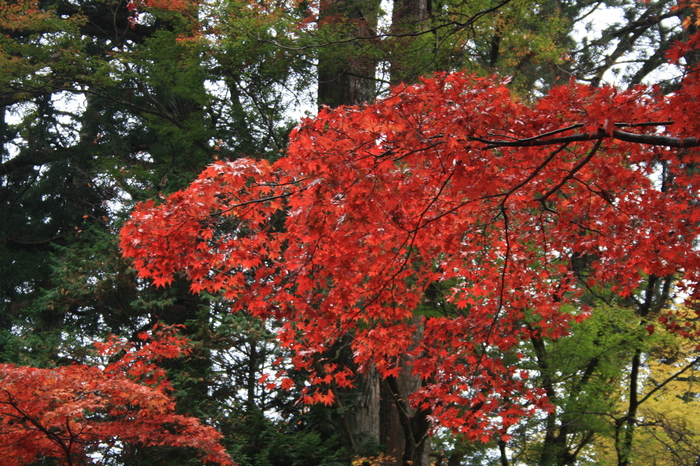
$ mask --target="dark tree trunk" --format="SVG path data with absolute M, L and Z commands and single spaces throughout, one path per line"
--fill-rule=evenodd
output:
M 419 388 L 420 380 L 411 375 L 406 369 L 399 378 L 389 378 L 384 381 L 390 392 L 392 403 L 386 407 L 388 416 L 384 419 L 384 426 L 393 428 L 386 439 L 386 446 L 393 445 L 397 447 L 392 451 L 387 449 L 387 453 L 397 459 L 397 464 L 404 466 L 429 466 L 430 440 L 428 435 L 430 428 L 430 423 L 428 419 L 428 411 L 413 409 L 408 402 L 408 396 Z M 400 427 L 396 428 L 397 422 Z
M 321 0 L 319 18 L 320 36 L 324 43 L 319 50 L 318 61 L 318 104 L 333 107 L 344 105 L 353 105 L 373 100 L 377 94 L 375 90 L 377 61 L 372 54 L 365 53 L 372 45 L 376 31 L 379 0 Z
M 408 397 L 420 386 L 420 380 L 412 376 L 408 364 L 404 364 L 404 370 L 400 378 L 383 380 L 374 369 L 357 377 L 355 393 L 344 393 L 352 397 L 352 412 L 344 413 L 342 422 L 348 439 L 346 443 L 358 454 L 362 455 L 368 452 L 372 445 L 381 446 L 384 454 L 394 458 L 396 465 L 429 466 L 430 440 L 428 436 L 430 425 L 425 411 L 417 411 L 409 406 Z M 320 35 L 325 45 L 320 48 L 318 58 L 318 104 L 333 107 L 344 105 L 355 105 L 373 100 L 376 96 L 376 82 L 377 60 L 374 53 L 368 53 L 375 44 L 379 0 L 321 0 L 319 19 Z M 427 17 L 427 0 L 395 0 L 392 21 L 408 31 L 418 30 L 420 21 Z M 403 76 L 408 69 L 406 65 L 391 61 L 392 77 L 396 72 Z
M 430 4 L 430 0 L 393 0 L 391 35 L 393 42 L 390 66 L 390 84 L 395 85 L 401 83 L 410 83 L 416 80 L 419 75 L 430 70 L 416 69 L 416 55 L 427 51 L 416 50 L 416 41 L 423 39 L 415 35 L 426 28 Z

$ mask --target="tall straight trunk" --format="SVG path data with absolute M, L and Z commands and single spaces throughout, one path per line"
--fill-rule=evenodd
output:
M 416 66 L 421 61 L 417 55 L 434 52 L 434 50 L 416 50 L 417 43 L 423 39 L 416 34 L 426 29 L 430 6 L 430 0 L 393 0 L 391 31 L 393 44 L 392 49 L 392 56 L 390 62 L 390 84 L 395 85 L 403 82 L 408 83 L 416 80 L 419 75 L 429 71 Z
M 344 400 L 350 398 L 352 409 L 342 413 L 343 428 L 348 438 L 346 442 L 355 454 L 362 455 L 373 450 L 377 446 L 382 446 L 382 453 L 394 460 L 391 464 L 398 466 L 428 466 L 431 442 L 428 435 L 431 425 L 428 419 L 429 412 L 415 409 L 409 405 L 409 396 L 420 388 L 421 380 L 412 374 L 409 363 L 405 360 L 402 365 L 402 372 L 398 377 L 382 380 L 377 371 L 373 369 L 357 376 L 355 389 L 341 394 Z M 422 332 L 418 329 L 417 336 Z
M 431 424 L 428 418 L 429 412 L 425 410 L 418 410 L 411 407 L 408 401 L 409 396 L 419 388 L 421 381 L 410 373 L 410 368 L 404 365 L 404 370 L 398 378 L 390 378 L 385 380 L 385 384 L 391 395 L 391 402 L 386 408 L 386 413 L 383 426 L 382 433 L 388 434 L 384 439 L 387 449 L 386 453 L 395 458 L 397 465 L 408 466 L 429 466 L 430 442 L 429 433 Z M 392 431 L 386 431 L 387 426 Z
M 422 410 L 417 410 L 410 406 L 409 397 L 419 389 L 422 381 L 411 373 L 410 365 L 406 359 L 402 364 L 402 371 L 398 377 L 383 379 L 374 368 L 358 375 L 355 380 L 355 387 L 351 389 L 339 389 L 337 401 L 342 429 L 345 435 L 345 443 L 353 455 L 364 456 L 378 454 L 377 447 L 381 447 L 381 453 L 394 459 L 392 463 L 384 463 L 399 466 L 428 466 L 431 442 L 428 434 L 430 429 L 429 412 Z M 349 344 L 345 344 L 340 357 L 343 364 L 353 365 Z M 419 324 L 416 337 L 420 337 L 421 329 Z M 416 316 L 416 323 L 421 318 Z
M 356 388 L 353 394 L 352 412 L 343 413 L 343 426 L 348 438 L 346 443 L 359 455 L 365 450 L 362 446 L 382 445 L 384 454 L 394 458 L 396 465 L 428 466 L 430 449 L 428 412 L 418 411 L 409 406 L 408 397 L 420 386 L 420 379 L 411 375 L 409 364 L 404 363 L 402 375 L 395 379 L 383 380 L 374 369 L 359 375 L 356 380 Z M 379 0 L 321 0 L 319 16 L 320 37 L 326 44 L 318 50 L 318 104 L 333 107 L 344 105 L 356 105 L 373 100 L 376 96 L 376 75 L 378 61 L 374 52 L 379 6 Z M 426 18 L 427 0 L 395 0 L 392 22 L 412 30 L 418 28 L 417 22 Z M 390 60 L 393 74 L 409 67 Z
M 633 356 L 630 376 L 629 399 L 627 415 L 618 421 L 616 427 L 615 440 L 618 459 L 618 466 L 627 466 L 631 464 L 631 459 L 633 448 L 633 443 L 637 420 L 637 412 L 639 407 L 638 390 L 639 371 L 641 364 L 641 350 L 637 349 Z
M 377 60 L 369 50 L 376 34 L 379 6 L 379 0 L 321 0 L 319 16 L 319 35 L 324 43 L 319 49 L 318 62 L 318 104 L 333 107 L 344 105 L 354 105 L 373 100 L 376 95 L 376 75 Z

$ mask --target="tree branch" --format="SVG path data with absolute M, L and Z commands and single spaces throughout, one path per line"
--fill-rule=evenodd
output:
M 541 146 L 609 139 L 655 146 L 663 146 L 679 148 L 685 148 L 700 147 L 700 137 L 688 137 L 684 138 L 652 134 L 639 134 L 615 129 L 609 132 L 601 128 L 597 132 L 576 134 L 548 139 L 547 136 L 564 132 L 583 127 L 583 124 L 577 124 L 567 127 L 530 138 L 510 140 L 500 140 L 477 137 L 470 137 L 469 140 L 487 144 L 487 149 L 503 147 L 526 147 Z M 633 126 L 664 126 L 673 124 L 675 122 L 651 122 L 643 124 Z M 614 126 L 628 126 L 627 124 L 621 123 Z

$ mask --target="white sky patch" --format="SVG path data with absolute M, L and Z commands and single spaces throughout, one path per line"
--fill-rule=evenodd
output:
M 79 94 L 67 92 L 61 92 L 53 95 L 52 98 L 53 107 L 57 110 L 56 119 L 59 126 L 56 131 L 60 137 L 66 139 L 66 145 L 76 144 L 80 138 L 80 132 L 83 126 L 76 117 L 83 114 L 87 107 L 86 99 L 83 94 Z
M 380 14 L 378 18 L 378 31 L 388 31 L 391 25 L 391 21 L 393 8 L 393 0 L 381 0 L 380 5 Z
M 580 20 L 575 23 L 571 36 L 579 45 L 586 37 L 591 41 L 598 39 L 602 31 L 615 24 L 622 25 L 629 22 L 625 17 L 625 10 L 621 7 L 597 8 L 601 5 L 596 4 L 583 13 Z M 651 55 L 653 44 L 648 44 L 645 48 L 641 38 L 634 48 L 633 54 L 625 54 L 617 60 L 617 64 L 611 67 L 603 76 L 602 81 L 607 84 L 618 86 L 622 85 L 620 79 L 628 68 L 633 69 L 639 68 L 639 61 Z M 660 67 L 644 78 L 643 83 L 651 84 L 680 75 L 677 67 L 666 64 Z M 667 29 L 681 26 L 677 17 L 664 19 L 660 24 Z M 619 42 L 608 43 L 606 54 L 612 52 Z

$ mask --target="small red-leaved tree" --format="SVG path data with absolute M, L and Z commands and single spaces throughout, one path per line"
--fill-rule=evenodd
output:
M 51 369 L 24 367 L 5 364 L 0 365 L 0 463 L 4 465 L 18 465 L 29 464 L 41 458 L 53 458 L 66 465 L 85 464 L 89 455 L 103 457 L 130 444 L 144 447 L 153 446 L 189 447 L 200 451 L 203 462 L 224 465 L 234 464 L 218 442 L 221 436 L 213 427 L 201 425 L 197 418 L 175 414 L 175 405 L 169 394 L 171 387 L 165 378 L 165 372 L 154 364 L 160 359 L 177 357 L 186 351 L 187 340 L 175 333 L 172 328 L 160 328 L 153 337 L 145 333 L 141 335 L 142 343 L 138 349 L 134 345 L 115 338 L 97 345 L 101 354 L 107 356 L 122 354 L 121 358 L 103 368 L 79 364 Z
M 432 421 L 481 439 L 538 409 L 549 409 L 541 391 L 527 387 L 527 374 L 517 368 L 518 344 L 534 336 L 565 336 L 569 321 L 585 317 L 581 290 L 608 287 L 623 297 L 631 294 L 651 276 L 674 276 L 687 297 L 698 299 L 700 255 L 695 244 L 700 226 L 698 151 L 700 127 L 698 70 L 690 71 L 675 94 L 668 96 L 646 86 L 623 92 L 612 87 L 592 88 L 574 83 L 555 89 L 532 106 L 513 98 L 502 80 L 444 73 L 416 85 L 394 89 L 388 97 L 368 106 L 322 110 L 316 119 L 304 121 L 292 134 L 287 155 L 274 164 L 247 159 L 213 164 L 186 190 L 173 194 L 164 203 L 147 202 L 138 207 L 122 232 L 123 254 L 133 259 L 142 277 L 152 278 L 157 285 L 167 285 L 180 270 L 192 281 L 192 290 L 223 294 L 235 309 L 284 322 L 278 339 L 293 351 L 295 366 L 310 371 L 312 386 L 305 388 L 305 401 L 333 403 L 332 387 L 352 385 L 353 370 L 325 359 L 333 346 L 350 338 L 355 365 L 361 371 L 373 366 L 385 377 L 394 377 L 407 365 L 422 382 L 410 401 Z M 437 283 L 448 290 L 443 312 L 419 313 L 427 289 Z M 676 59 L 699 40 L 677 47 Z M 586 274 L 576 273 L 580 262 L 586 263 Z

